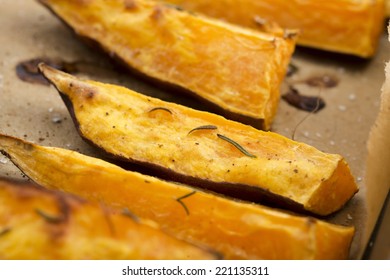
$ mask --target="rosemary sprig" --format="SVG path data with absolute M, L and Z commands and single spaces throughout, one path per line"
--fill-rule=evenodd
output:
M 152 108 L 151 111 L 150 109 L 148 113 L 150 113 L 154 111 L 161 110 L 165 111 L 171 114 L 172 114 L 172 111 L 170 109 L 163 107 L 154 107 L 156 108 Z
M 128 217 L 137 223 L 139 223 L 140 220 L 138 216 L 137 216 L 133 213 L 127 208 L 123 209 L 123 210 L 121 214 L 127 217 Z
M 191 134 L 193 132 L 199 130 L 216 130 L 217 128 L 217 126 L 211 125 L 202 125 L 204 126 L 200 126 L 193 129 L 189 131 L 187 135 Z
M 226 141 L 231 144 L 235 147 L 241 152 L 245 155 L 252 158 L 256 158 L 256 156 L 250 153 L 239 144 L 233 140 L 221 134 L 217 134 L 218 137 L 223 140 Z
M 195 191 L 192 192 L 187 194 L 176 199 L 177 202 L 181 204 L 185 211 L 188 216 L 190 214 L 189 211 L 188 207 L 185 204 L 182 200 L 187 198 L 195 194 L 197 192 Z
M 53 216 L 47 213 L 40 209 L 35 209 L 35 212 L 40 216 L 43 218 L 49 223 L 55 224 L 60 223 L 64 221 L 64 217 L 62 216 Z

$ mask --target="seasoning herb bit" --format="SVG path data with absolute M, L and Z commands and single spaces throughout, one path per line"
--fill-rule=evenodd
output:
M 173 9 L 180 11 L 184 11 L 184 10 L 181 6 L 172 4 L 165 4 L 165 6 L 166 6 Z
M 100 207 L 102 211 L 104 217 L 106 221 L 108 228 L 110 232 L 111 236 L 115 236 L 116 234 L 116 230 L 113 222 L 111 218 L 111 213 L 110 213 L 108 208 L 102 203 L 100 203 Z
M 60 223 L 64 221 L 64 217 L 62 216 L 53 216 L 47 213 L 40 209 L 35 209 L 35 212 L 40 216 L 45 219 L 46 222 L 54 224 Z
M 187 135 L 188 135 L 195 131 L 200 130 L 214 130 L 218 129 L 217 126 L 211 125 L 202 125 L 204 126 L 200 126 L 195 128 L 190 131 L 189 131 Z
M 171 114 L 172 114 L 172 111 L 170 109 L 163 107 L 154 107 L 156 108 L 152 108 L 151 111 L 150 109 L 148 113 L 150 113 L 154 111 L 161 110 L 165 111 Z
M 195 191 L 192 192 L 187 194 L 176 199 L 177 202 L 181 204 L 185 211 L 188 216 L 190 214 L 188 209 L 184 202 L 182 200 L 187 198 L 195 194 L 197 192 Z
M 0 230 L 0 237 L 4 235 L 5 235 L 11 231 L 11 228 L 9 227 L 5 227 L 7 228 L 2 228 L 4 229 Z
M 123 215 L 130 218 L 136 222 L 138 223 L 140 220 L 138 216 L 137 216 L 133 213 L 127 208 L 126 208 L 122 211 L 122 215 Z
M 239 144 L 233 140 L 223 135 L 219 134 L 217 134 L 218 137 L 223 140 L 226 141 L 231 144 L 235 147 L 241 152 L 245 155 L 252 158 L 256 158 L 258 157 L 250 153 Z

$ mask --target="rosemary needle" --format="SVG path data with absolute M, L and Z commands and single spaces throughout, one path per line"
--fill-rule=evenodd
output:
M 223 140 L 226 141 L 231 144 L 235 147 L 241 152 L 245 155 L 252 158 L 256 158 L 256 156 L 250 153 L 239 144 L 233 140 L 221 134 L 217 134 L 218 137 Z
M 170 109 L 163 107 L 156 107 L 152 109 L 147 113 L 150 113 L 154 111 L 161 110 L 165 111 L 171 114 L 172 114 L 172 111 Z
M 187 194 L 176 199 L 177 202 L 181 204 L 185 211 L 188 216 L 190 214 L 188 208 L 182 200 L 191 196 L 195 194 L 197 192 L 195 191 L 192 192 Z
M 189 131 L 187 135 L 188 135 L 195 131 L 200 130 L 216 130 L 217 128 L 217 126 L 211 125 L 202 125 L 204 126 L 200 126 L 195 128 L 190 131 Z

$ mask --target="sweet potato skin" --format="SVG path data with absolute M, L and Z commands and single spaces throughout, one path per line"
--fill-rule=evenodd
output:
M 295 38 L 284 38 L 241 28 L 201 16 L 196 16 L 164 4 L 143 0 L 133 0 L 131 8 L 123 1 L 116 0 L 108 2 L 99 0 L 89 1 L 74 0 L 70 1 L 58 0 L 40 0 L 44 4 L 74 30 L 77 35 L 91 41 L 95 41 L 104 50 L 134 71 L 165 85 L 172 85 L 183 92 L 190 93 L 207 103 L 219 113 L 236 120 L 245 122 L 258 128 L 269 129 L 277 109 L 280 95 L 279 89 L 295 46 Z
M 254 202 L 270 202 L 275 205 L 295 210 L 307 211 L 320 215 L 328 215 L 340 209 L 354 194 L 358 189 L 347 163 L 340 155 L 328 154 L 319 151 L 313 147 L 286 138 L 274 133 L 261 131 L 245 125 L 227 120 L 217 115 L 198 111 L 142 95 L 124 88 L 92 81 L 84 81 L 44 65 L 40 65 L 40 69 L 48 80 L 55 85 L 65 101 L 82 137 L 96 146 L 119 159 L 133 162 L 161 170 L 171 179 L 198 186 L 241 199 L 248 199 Z M 248 156 L 228 142 L 221 139 L 221 135 L 229 137 L 241 145 L 255 157 Z M 205 125 L 213 125 L 215 130 L 204 129 L 191 132 L 191 130 Z
M 244 26 L 254 28 L 262 28 L 263 23 L 275 22 L 285 28 L 300 29 L 300 34 L 297 44 L 305 46 L 360 56 L 366 58 L 374 55 L 379 41 L 379 36 L 383 30 L 384 14 L 384 0 L 364 0 L 360 1 L 350 0 L 337 0 L 325 1 L 311 0 L 307 1 L 295 0 L 288 1 L 282 0 L 242 0 L 238 3 L 233 0 L 216 0 L 212 1 L 204 0 L 164 0 L 164 2 L 173 3 L 191 11 L 198 12 Z
M 186 186 L 160 180 L 156 178 L 125 170 L 101 160 L 85 156 L 73 151 L 39 146 L 10 136 L 0 135 L 0 149 L 28 176 L 36 182 L 48 188 L 69 192 L 90 200 L 102 202 L 112 207 L 126 208 L 139 217 L 155 221 L 166 232 L 180 239 L 212 248 L 221 253 L 227 259 L 342 259 L 348 257 L 349 248 L 354 234 L 354 228 L 337 226 L 316 219 L 291 215 L 286 213 L 258 205 L 236 201 Z
M 77 197 L 54 191 L 49 191 L 27 182 L 5 180 L 0 178 L 0 259 L 216 259 L 218 255 L 209 251 L 201 249 L 169 236 L 161 231 L 152 223 L 146 224 L 146 221 L 137 221 L 129 216 L 114 212 L 105 206 L 89 202 Z

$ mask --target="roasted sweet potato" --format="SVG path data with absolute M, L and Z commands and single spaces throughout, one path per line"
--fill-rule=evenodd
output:
M 180 239 L 210 247 L 220 252 L 226 259 L 331 259 L 346 258 L 354 232 L 353 227 L 341 227 L 308 217 L 295 216 L 258 205 L 231 200 L 183 185 L 163 181 L 156 178 L 124 170 L 117 166 L 98 159 L 85 156 L 73 151 L 36 145 L 10 136 L 0 135 L 0 148 L 25 174 L 36 182 L 48 188 L 66 191 L 91 200 L 102 202 L 112 207 L 126 208 L 139 217 L 154 220 L 165 231 Z
M 133 70 L 160 84 L 168 84 L 182 92 L 191 93 L 209 105 L 219 113 L 233 119 L 247 123 L 259 128 L 269 129 L 277 109 L 279 98 L 279 88 L 285 74 L 290 58 L 295 46 L 295 39 L 289 36 L 283 38 L 242 28 L 188 13 L 167 5 L 146 0 L 114 1 L 93 0 L 89 1 L 77 0 L 40 0 L 44 4 L 73 29 L 77 35 L 95 42 L 108 53 L 121 61 Z
M 162 0 L 162 1 L 176 4 L 186 9 L 198 12 L 244 26 L 255 28 L 261 28 L 271 22 L 275 22 L 285 28 L 291 28 L 300 30 L 300 35 L 298 39 L 298 44 L 311 47 L 365 57 L 369 57 L 374 54 L 378 44 L 378 40 L 384 25 L 384 0 L 332 0 L 328 1 L 308 0 L 304 1 L 300 0 L 242 0 L 238 1 L 226 0 Z
M 217 255 L 208 251 L 203 250 L 167 235 L 154 226 L 137 221 L 128 214 L 112 214 L 108 208 L 95 203 L 89 203 L 79 198 L 59 192 L 49 191 L 26 182 L 15 182 L 0 178 L 0 259 L 215 259 Z
M 290 140 L 275 133 L 260 131 L 248 126 L 228 120 L 210 113 L 193 110 L 189 108 L 148 97 L 118 86 L 83 80 L 41 64 L 40 68 L 44 75 L 59 91 L 68 107 L 82 137 L 118 159 L 137 163 L 151 167 L 167 178 L 202 187 L 237 198 L 258 202 L 268 202 L 291 209 L 309 211 L 319 215 L 327 215 L 341 208 L 357 191 L 357 186 L 346 162 L 340 155 L 327 154 L 305 144 Z
M 385 13 L 387 17 L 390 17 L 390 0 L 386 0 L 385 2 L 386 12 Z

